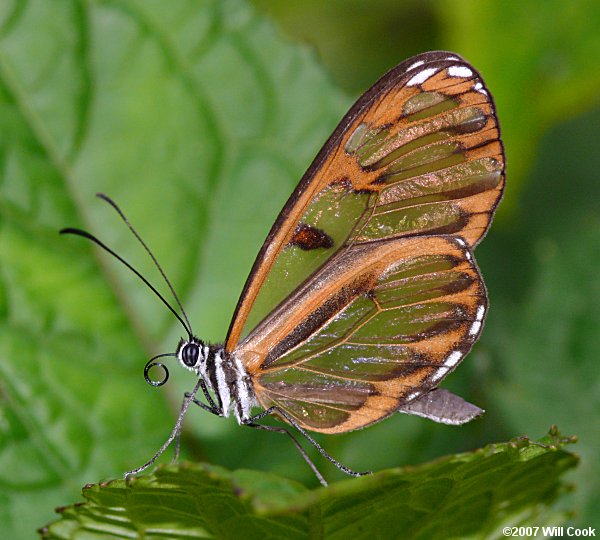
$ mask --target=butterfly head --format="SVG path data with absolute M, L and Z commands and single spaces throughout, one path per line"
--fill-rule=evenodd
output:
M 178 345 L 175 353 L 168 353 L 160 354 L 151 358 L 147 363 L 144 369 L 144 376 L 147 383 L 155 387 L 164 385 L 169 380 L 169 372 L 166 366 L 161 362 L 155 361 L 159 358 L 168 357 L 176 357 L 182 366 L 198 374 L 205 375 L 206 364 L 209 353 L 209 347 L 203 342 L 191 334 L 188 339 L 181 339 Z M 150 372 L 155 367 L 162 368 L 163 372 L 163 377 L 159 380 L 150 377 Z
M 181 339 L 178 345 L 176 355 L 181 365 L 186 369 L 197 372 L 205 365 L 208 357 L 209 347 L 195 336 L 192 336 L 188 339 Z

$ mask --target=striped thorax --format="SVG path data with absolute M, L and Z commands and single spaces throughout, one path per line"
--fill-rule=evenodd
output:
M 256 404 L 256 400 L 252 382 L 247 370 L 239 359 L 226 353 L 222 345 L 208 345 L 195 337 L 190 340 L 181 340 L 177 349 L 177 357 L 182 366 L 194 372 L 205 381 L 209 388 L 217 397 L 221 411 L 221 416 L 228 417 L 232 410 L 239 424 L 244 422 L 251 417 L 251 408 Z

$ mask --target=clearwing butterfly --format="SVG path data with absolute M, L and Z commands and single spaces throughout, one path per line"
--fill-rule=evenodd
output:
M 505 158 L 492 97 L 478 72 L 457 54 L 439 51 L 420 54 L 401 63 L 376 82 L 350 109 L 314 160 L 278 216 L 259 253 L 242 292 L 224 344 L 208 344 L 196 338 L 174 290 L 148 248 L 113 201 L 103 194 L 149 253 L 176 299 L 182 317 L 138 271 L 95 237 L 77 228 L 60 231 L 84 236 L 111 253 L 140 277 L 177 317 L 187 332 L 175 352 L 156 356 L 145 364 L 146 381 L 158 387 L 168 379 L 168 369 L 156 359 L 171 355 L 198 377 L 193 391 L 185 394 L 181 412 L 168 440 L 146 464 L 126 474 L 135 474 L 151 466 L 174 440 L 177 450 L 183 417 L 192 403 L 220 417 L 233 413 L 240 424 L 288 434 L 324 486 L 326 482 L 288 428 L 258 423 L 271 413 L 298 431 L 338 468 L 351 475 L 361 476 L 333 459 L 307 432 L 340 433 L 368 426 L 398 412 L 422 416 L 438 422 L 458 425 L 469 421 L 484 411 L 437 385 L 464 359 L 481 332 L 487 309 L 487 293 L 472 252 L 486 232 L 503 191 Z M 160 382 L 149 378 L 150 368 L 162 367 L 165 377 Z M 200 389 L 206 403 L 196 396 Z M 255 406 L 263 410 L 253 415 Z

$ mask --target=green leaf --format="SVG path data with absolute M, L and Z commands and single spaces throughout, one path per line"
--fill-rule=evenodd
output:
M 91 537 L 129 538 L 136 535 L 146 538 L 205 538 L 290 539 L 325 538 L 329 539 L 394 538 L 401 534 L 402 538 L 443 539 L 452 537 L 483 538 L 501 537 L 501 527 L 524 525 L 543 526 L 562 522 L 567 514 L 551 511 L 550 506 L 565 489 L 561 476 L 578 462 L 577 457 L 561 448 L 573 439 L 562 437 L 554 427 L 547 437 L 535 444 L 525 438 L 486 447 L 475 452 L 451 456 L 414 468 L 386 470 L 367 477 L 339 482 L 329 487 L 312 490 L 270 474 L 241 470 L 231 472 L 212 466 L 188 463 L 158 468 L 154 473 L 129 481 L 117 480 L 104 484 L 86 486 L 83 490 L 85 503 L 60 509 L 61 518 L 43 529 L 43 537 L 54 539 L 78 538 L 87 534 Z
M 78 238 L 59 237 L 58 230 L 68 225 L 85 228 L 99 235 L 169 295 L 153 265 L 113 211 L 93 195 L 101 190 L 117 200 L 151 247 L 181 295 L 195 330 L 205 339 L 223 339 L 239 293 L 252 262 L 272 222 L 306 166 L 344 111 L 346 102 L 306 50 L 284 43 L 267 23 L 241 0 L 49 2 L 2 2 L 0 9 L 0 496 L 1 532 L 9 538 L 29 538 L 33 529 L 49 519 L 53 507 L 71 501 L 82 483 L 121 473 L 144 462 L 160 446 L 173 424 L 162 393 L 148 388 L 141 374 L 148 355 L 173 350 L 182 332 L 170 314 L 134 276 Z M 173 411 L 178 407 L 184 386 L 189 390 L 194 381 L 172 373 L 176 383 L 167 388 Z M 231 423 L 209 421 L 200 414 L 207 441 L 238 427 Z M 199 442 L 194 447 L 197 455 L 205 455 Z

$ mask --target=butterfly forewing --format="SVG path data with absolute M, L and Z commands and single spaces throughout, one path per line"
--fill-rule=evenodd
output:
M 485 233 L 503 188 L 504 157 L 492 100 L 479 75 L 470 65 L 452 53 L 439 52 L 420 55 L 397 66 L 365 93 L 347 114 L 317 157 L 284 207 L 255 263 L 240 300 L 229 331 L 226 347 L 230 351 L 279 303 L 335 253 L 353 243 L 417 234 L 457 234 L 473 247 Z
M 384 417 L 428 388 L 433 388 L 461 360 L 479 334 L 486 307 L 485 291 L 470 250 L 484 235 L 502 193 L 504 181 L 504 156 L 492 99 L 476 70 L 453 53 L 439 52 L 422 54 L 394 68 L 357 101 L 331 136 L 284 207 L 257 258 L 240 299 L 227 337 L 226 348 L 245 363 L 255 382 L 257 396 L 262 405 L 278 404 L 309 429 L 334 432 L 360 427 Z

